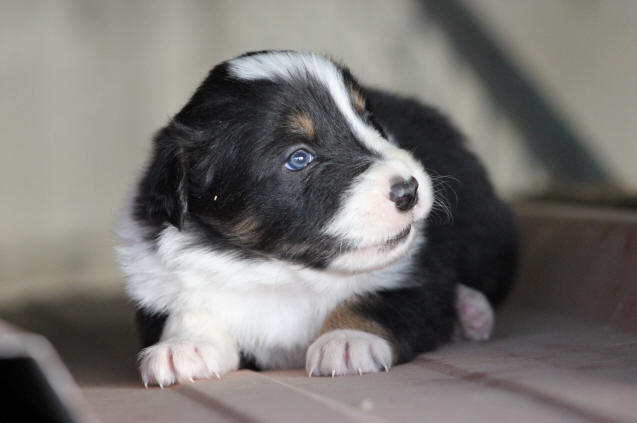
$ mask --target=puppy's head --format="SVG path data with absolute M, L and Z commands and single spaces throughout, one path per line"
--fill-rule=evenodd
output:
M 178 115 L 156 136 L 155 155 L 141 189 L 143 213 L 152 220 L 169 222 L 185 231 L 204 234 L 210 248 L 225 248 L 253 256 L 281 259 L 314 267 L 346 272 L 363 272 L 383 267 L 405 255 L 417 237 L 418 225 L 429 213 L 433 199 L 431 182 L 420 163 L 408 153 L 390 142 L 367 105 L 365 93 L 347 70 L 322 55 L 274 51 L 247 54 L 216 66 Z

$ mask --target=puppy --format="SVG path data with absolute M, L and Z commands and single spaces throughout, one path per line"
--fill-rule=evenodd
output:
M 382 371 L 451 340 L 455 333 L 479 341 L 488 337 L 494 320 L 490 303 L 497 304 L 508 290 L 516 262 L 516 232 L 511 214 L 495 194 L 479 161 L 464 147 L 462 136 L 435 110 L 412 101 L 361 86 L 346 68 L 321 55 L 286 51 L 262 51 L 241 56 L 215 66 L 182 110 L 155 136 L 153 155 L 119 221 L 117 255 L 125 278 L 127 294 L 138 304 L 137 321 L 144 349 L 139 354 L 142 383 L 162 386 L 216 377 L 240 367 L 267 369 L 304 367 L 310 376 L 350 375 Z

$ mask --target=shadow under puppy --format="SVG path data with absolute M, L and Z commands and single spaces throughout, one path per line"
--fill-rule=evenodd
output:
M 488 339 L 494 321 L 490 303 L 498 303 L 508 289 L 516 262 L 516 234 L 512 216 L 495 194 L 478 159 L 464 148 L 462 136 L 439 113 L 416 102 L 362 87 L 346 68 L 321 55 L 283 51 L 263 51 L 244 55 L 217 65 L 181 111 L 155 136 L 153 155 L 119 221 L 117 252 L 129 295 L 138 305 L 138 324 L 144 348 L 140 354 L 140 371 L 144 384 L 167 385 L 214 377 L 244 366 L 266 369 L 304 367 L 311 376 L 360 374 L 385 370 L 452 339 L 454 332 L 474 340 Z

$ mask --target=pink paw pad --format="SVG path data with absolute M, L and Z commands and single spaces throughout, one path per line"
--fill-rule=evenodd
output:
M 140 371 L 144 385 L 157 385 L 163 387 L 178 383 L 187 383 L 199 379 L 219 378 L 221 370 L 220 364 L 220 356 L 216 348 L 207 344 L 196 344 L 186 341 L 178 341 L 176 342 L 161 342 L 145 349 L 140 355 Z
M 467 287 L 463 285 L 459 285 L 458 292 L 457 306 L 459 319 L 459 333 L 465 339 L 476 341 L 483 341 L 488 340 L 492 332 L 494 324 L 494 312 L 487 298 L 479 291 Z

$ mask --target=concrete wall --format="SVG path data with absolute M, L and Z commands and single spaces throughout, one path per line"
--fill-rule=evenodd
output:
M 449 113 L 471 139 L 473 148 L 483 157 L 499 189 L 506 194 L 536 189 L 547 183 L 544 169 L 528 157 L 514 128 L 486 96 L 475 76 L 461 58 L 457 57 L 435 23 L 425 18 L 417 2 L 407 0 L 237 1 L 56 1 L 4 1 L 0 5 L 0 132 L 3 153 L 0 160 L 2 238 L 0 242 L 0 302 L 36 295 L 63 295 L 74 289 L 119 290 L 118 272 L 112 258 L 112 224 L 123 199 L 147 155 L 151 135 L 181 107 L 210 68 L 217 62 L 249 50 L 282 48 L 324 51 L 347 63 L 362 81 L 421 98 Z M 626 66 L 634 66 L 634 51 L 620 33 L 613 36 L 624 48 L 607 52 L 601 40 L 591 50 L 579 45 L 578 61 L 566 62 L 555 46 L 560 39 L 568 46 L 573 37 L 561 29 L 557 15 L 571 19 L 572 24 L 597 22 L 595 4 L 605 18 L 587 33 L 589 41 L 605 31 L 635 32 L 624 23 L 634 17 L 635 3 L 562 1 L 543 0 L 522 5 L 484 1 L 469 3 L 508 42 L 518 58 L 529 61 L 534 76 L 599 146 L 597 150 L 627 183 L 634 183 L 635 169 L 629 157 L 635 153 L 635 121 L 625 107 L 634 105 L 634 75 Z M 591 81 L 563 76 L 586 65 L 597 66 Z M 605 96 L 608 79 L 619 77 L 623 88 L 613 85 L 614 96 Z M 621 116 L 614 116 L 623 97 Z M 546 37 L 552 33 L 548 54 Z

